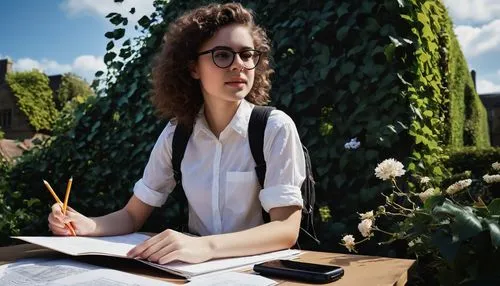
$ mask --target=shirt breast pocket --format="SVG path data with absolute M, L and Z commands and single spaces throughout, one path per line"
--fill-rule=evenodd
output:
M 226 208 L 231 209 L 233 213 L 248 213 L 255 203 L 257 203 L 258 197 L 258 182 L 255 171 L 238 172 L 232 171 L 226 173 L 226 185 L 225 204 Z

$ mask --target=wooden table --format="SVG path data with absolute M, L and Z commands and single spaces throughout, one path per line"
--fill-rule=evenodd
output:
M 410 267 L 414 264 L 415 260 L 369 256 L 307 251 L 296 260 L 307 262 L 323 264 L 332 264 L 342 266 L 345 272 L 344 276 L 339 280 L 331 283 L 321 285 L 333 285 L 338 286 L 347 285 L 351 286 L 360 285 L 405 285 Z M 151 267 L 147 267 L 142 263 L 132 260 L 101 256 L 80 256 L 82 257 L 71 257 L 76 260 L 118 270 L 166 281 L 177 284 L 182 284 L 186 282 L 183 278 L 168 273 Z M 0 264 L 10 263 L 22 258 L 66 258 L 69 256 L 32 244 L 22 244 L 18 245 L 5 247 L 0 247 Z M 278 281 L 280 285 L 309 285 L 301 283 L 276 279 L 271 277 L 271 279 Z

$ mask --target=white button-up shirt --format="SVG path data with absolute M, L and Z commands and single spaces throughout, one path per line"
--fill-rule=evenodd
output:
M 300 140 L 295 124 L 289 116 L 278 110 L 273 110 L 268 120 L 265 131 L 263 152 L 267 167 L 264 188 L 260 189 L 255 170 L 255 163 L 251 153 L 248 137 L 248 125 L 253 105 L 243 99 L 234 117 L 218 138 L 210 131 L 202 110 L 196 120 L 192 135 L 189 139 L 181 166 L 183 188 L 189 203 L 189 219 L 188 226 L 191 232 L 203 235 L 226 233 L 247 229 L 263 223 L 261 208 L 268 212 L 273 208 L 293 205 L 302 207 L 302 199 L 300 187 L 305 178 L 305 162 Z M 134 185 L 134 193 L 141 201 L 152 206 L 161 206 L 176 185 L 171 162 L 172 156 L 172 144 L 176 123 L 171 121 L 161 133 L 151 153 L 142 178 Z

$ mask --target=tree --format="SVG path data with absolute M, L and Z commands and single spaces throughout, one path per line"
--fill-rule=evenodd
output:
M 75 102 L 82 103 L 90 96 L 94 96 L 94 93 L 90 87 L 83 79 L 76 75 L 71 73 L 67 73 L 63 75 L 61 84 L 54 98 L 56 107 L 60 112 L 68 103 Z

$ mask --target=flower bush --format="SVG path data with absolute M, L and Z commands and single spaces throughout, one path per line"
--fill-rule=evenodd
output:
M 357 243 L 354 234 L 347 234 L 340 241 L 350 252 L 356 252 L 356 246 L 375 237 L 375 233 L 383 233 L 384 239 L 378 244 L 386 244 L 398 241 L 406 241 L 408 254 L 420 261 L 419 270 L 432 275 L 424 280 L 443 285 L 456 285 L 463 283 L 470 285 L 500 285 L 500 200 L 498 193 L 500 178 L 500 163 L 496 162 L 492 164 L 492 174 L 485 174 L 482 179 L 468 178 L 469 174 L 459 174 L 450 179 L 437 182 L 428 177 L 406 174 L 403 164 L 394 159 L 386 159 L 375 168 L 375 177 L 391 183 L 390 192 L 381 194 L 385 197 L 385 203 L 374 210 L 359 214 L 360 218 L 358 229 L 362 237 Z M 377 222 L 384 217 L 393 223 L 390 229 L 380 229 Z

